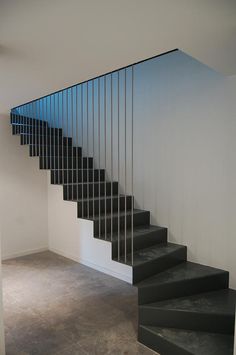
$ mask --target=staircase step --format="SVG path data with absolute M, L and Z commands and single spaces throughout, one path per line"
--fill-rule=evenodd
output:
M 139 320 L 142 325 L 147 325 L 165 327 L 180 328 L 218 333 L 233 334 L 234 332 L 235 309 L 236 299 L 236 291 L 231 289 L 224 289 L 205 293 L 157 302 L 139 306 Z
M 118 206 L 120 211 L 127 210 L 131 210 L 132 204 L 132 196 L 114 195 L 114 190 L 112 196 L 108 196 L 108 191 L 106 191 L 106 196 L 91 198 L 78 201 L 77 206 L 77 218 L 91 218 L 92 215 L 93 219 L 95 216 L 102 215 L 106 213 L 110 214 L 111 210 L 115 213 L 118 212 Z
M 48 122 L 47 121 L 35 119 L 19 115 L 11 113 L 11 118 L 10 120 L 11 124 L 16 125 L 29 125 L 33 126 L 37 125 L 48 126 Z
M 20 144 L 23 145 L 31 144 L 36 145 L 64 145 L 64 146 L 68 144 L 70 147 L 72 144 L 72 138 L 70 137 L 65 137 L 54 135 L 39 135 L 25 134 L 21 133 L 20 136 Z
M 126 235 L 126 239 L 123 230 L 118 236 L 118 233 L 109 234 L 106 236 L 106 240 L 111 241 L 112 239 L 112 259 L 120 259 L 120 257 L 124 256 L 125 252 L 129 254 L 133 248 L 134 251 L 142 249 L 158 244 L 163 243 L 167 243 L 167 229 L 162 227 L 155 226 L 149 225 L 139 226 L 135 226 L 133 229 L 133 239 L 132 237 L 132 233 L 130 229 L 128 229 Z M 133 240 L 133 247 L 132 244 L 132 238 Z
M 186 260 L 187 258 L 187 250 L 186 246 L 170 243 L 162 243 L 164 244 L 159 244 L 146 248 L 138 250 L 133 253 L 133 283 L 139 282 L 149 277 L 178 264 Z M 126 260 L 123 256 L 119 261 L 132 266 L 132 255 L 131 253 L 127 255 Z
M 104 239 L 106 235 L 111 233 L 111 231 L 118 232 L 118 227 L 119 225 L 120 231 L 124 231 L 126 229 L 130 229 L 132 220 L 133 220 L 133 225 L 135 226 L 148 225 L 150 222 L 150 212 L 136 209 L 133 210 L 133 216 L 131 211 L 122 211 L 118 214 L 119 213 L 115 213 L 99 216 L 95 216 L 94 223 L 94 236 L 99 238 Z
M 163 328 L 151 326 L 146 326 L 140 325 L 138 333 L 138 341 L 144 344 L 150 348 L 161 354 L 166 355 L 233 355 L 234 337 L 229 335 L 188 330 L 171 328 Z
M 77 169 L 92 169 L 93 167 L 93 158 L 89 157 L 90 158 L 84 157 L 83 158 L 73 156 L 73 160 L 71 156 L 67 157 L 68 156 L 59 157 L 61 156 L 57 157 L 39 157 L 39 165 L 40 169 L 71 169 L 77 167 L 79 168 Z
M 198 293 L 212 291 L 227 288 L 229 280 L 229 274 L 227 271 L 190 262 L 185 262 L 178 265 L 158 274 L 143 281 L 137 284 L 138 290 L 138 298 L 139 304 L 142 304 L 191 295 Z
M 31 144 L 29 147 L 30 156 L 49 156 L 47 155 L 54 156 L 74 156 L 81 156 L 82 151 L 81 147 L 75 147 L 64 145 L 36 145 Z
M 95 196 L 93 197 L 103 196 L 106 191 L 107 196 L 111 194 L 111 191 L 113 191 L 113 194 L 117 194 L 118 190 L 118 182 L 96 182 L 94 183 L 88 183 L 68 184 L 64 184 L 63 187 L 63 196 L 64 200 L 75 200 L 77 201 L 83 198 L 85 199 L 88 197 L 92 198 L 90 197 Z
M 57 136 L 62 136 L 62 129 L 60 128 L 51 128 L 45 125 L 44 126 L 39 124 L 30 125 L 26 124 L 25 125 L 21 124 L 22 125 L 16 124 L 12 124 L 12 134 L 15 135 L 24 134 L 39 135 Z
M 51 170 L 51 184 L 61 184 L 74 183 L 93 182 L 104 181 L 105 179 L 105 170 L 103 169 L 97 170 L 99 169 L 63 169 L 65 170 L 53 169 L 55 170 Z

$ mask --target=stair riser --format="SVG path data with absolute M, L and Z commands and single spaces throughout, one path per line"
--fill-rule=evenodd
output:
M 44 126 L 48 126 L 48 123 L 45 121 L 38 120 L 25 117 L 12 114 L 11 115 L 11 124 L 16 124 L 28 125 L 37 126 L 39 125 Z
M 144 327 L 139 326 L 138 333 L 138 341 L 153 350 L 160 354 L 165 355 L 193 355 L 193 354 L 181 348 L 180 348 L 174 344 L 167 341 L 162 337 L 149 332 L 143 328 Z
M 46 126 L 34 125 L 12 125 L 12 134 L 14 135 L 23 134 L 42 135 L 50 135 L 52 136 L 57 135 L 62 136 L 62 129 L 54 128 L 50 128 Z
M 78 202 L 77 206 L 77 214 L 78 218 L 83 218 L 81 217 L 87 218 L 94 215 L 95 216 L 100 214 L 104 214 L 105 212 L 110 213 L 111 211 L 111 204 L 113 213 L 119 212 L 118 211 L 118 201 L 119 203 L 119 210 L 121 211 L 125 210 L 125 197 L 115 198 L 113 196 L 112 200 L 111 198 L 107 198 L 106 200 L 102 199 L 100 200 L 90 201 Z M 126 209 L 127 211 L 131 209 L 132 204 L 132 200 L 131 196 L 127 196 L 126 199 Z
M 162 257 L 157 259 L 138 266 L 133 267 L 133 283 L 139 282 L 140 281 L 157 273 L 165 270 L 180 263 L 180 262 L 188 260 L 187 259 L 187 249 L 186 247 L 182 247 L 176 251 L 163 256 Z
M 52 144 L 59 145 L 66 145 L 68 141 L 68 145 L 71 146 L 72 144 L 72 139 L 70 138 L 54 136 L 49 136 L 31 135 L 27 135 L 21 134 L 20 137 L 20 141 L 21 145 L 25 145 L 29 144 L 36 145 L 54 145 Z
M 92 158 L 86 159 L 88 158 L 83 158 L 83 165 L 81 158 L 76 159 L 74 156 L 74 159 L 70 158 L 64 157 L 64 159 L 60 158 L 51 158 L 39 157 L 40 161 L 39 163 L 40 169 L 70 169 L 75 168 L 82 169 L 92 169 L 93 167 L 93 160 Z
M 87 171 L 86 169 L 82 170 L 77 170 L 71 171 L 73 170 L 67 170 L 61 171 L 59 170 L 51 171 L 51 184 L 76 183 L 87 182 L 93 182 L 104 181 L 105 179 L 105 171 L 103 170 L 91 170 Z
M 30 156 L 57 156 L 55 157 L 62 156 L 67 156 L 67 154 L 70 158 L 72 155 L 75 156 L 81 157 L 81 148 L 79 147 L 73 147 L 73 150 L 71 146 L 56 146 L 52 145 L 52 146 L 47 145 L 49 146 L 43 145 L 45 146 L 37 145 L 30 145 L 29 149 L 30 153 Z
M 127 215 L 125 219 L 125 216 L 120 216 L 119 221 L 117 216 L 114 216 L 111 221 L 111 217 L 106 219 L 102 218 L 99 224 L 99 220 L 94 221 L 94 236 L 97 237 L 104 235 L 105 235 L 105 231 L 110 234 L 112 230 L 114 233 L 118 232 L 118 224 L 120 227 L 120 231 L 124 231 L 125 227 L 127 228 L 127 229 L 131 227 L 131 223 L 132 219 L 130 215 Z M 150 222 L 150 213 L 146 211 L 137 215 L 135 213 L 133 216 L 133 224 L 134 226 L 143 225 L 148 225 Z
M 191 330 L 211 332 L 215 333 L 234 334 L 234 316 L 226 315 L 219 315 L 211 313 L 207 314 L 203 314 L 195 312 L 167 310 L 150 308 L 143 306 L 139 306 L 139 322 L 143 325 L 156 326 L 168 328 L 168 327 L 172 328 L 187 329 Z
M 66 184 L 63 188 L 63 192 L 64 200 L 78 199 L 90 197 L 92 198 L 94 195 L 94 197 L 103 196 L 105 195 L 105 183 L 98 183 L 96 184 L 83 184 L 83 190 L 81 185 L 66 186 Z M 112 185 L 113 194 L 117 194 L 118 190 L 118 183 L 114 182 Z M 106 183 L 106 193 L 107 195 L 111 194 L 111 183 Z
M 144 235 L 143 234 L 133 239 L 133 250 L 135 251 L 161 243 L 166 243 L 167 241 L 167 231 L 168 230 L 164 229 L 163 230 L 150 232 Z M 118 246 L 118 241 L 117 240 L 112 242 L 112 258 L 117 258 L 118 256 L 118 248 L 119 246 L 119 256 L 121 256 L 125 254 L 125 243 L 121 240 Z M 131 237 L 128 237 L 126 241 L 126 252 L 131 253 L 131 247 L 132 241 Z
M 142 304 L 165 300 L 179 297 L 188 296 L 199 293 L 203 292 L 214 291 L 219 289 L 223 289 L 228 287 L 229 279 L 229 274 L 226 272 L 210 276 L 197 279 L 192 279 L 160 285 L 153 285 L 149 287 L 138 287 L 138 303 Z

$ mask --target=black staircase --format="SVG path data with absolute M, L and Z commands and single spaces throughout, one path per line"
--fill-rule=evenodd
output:
M 77 201 L 78 217 L 88 218 L 94 221 L 94 237 L 111 242 L 111 233 L 105 233 L 105 229 L 109 232 L 113 227 L 112 248 L 112 259 L 118 261 L 117 252 L 119 247 L 120 253 L 119 262 L 133 266 L 133 282 L 138 288 L 139 317 L 138 332 L 138 341 L 164 355 L 193 354 L 200 355 L 226 355 L 233 354 L 236 292 L 228 287 L 229 273 L 226 271 L 187 261 L 187 247 L 167 242 L 167 229 L 162 227 L 150 225 L 150 215 L 148 211 L 133 209 L 133 256 L 129 253 L 125 254 L 125 237 L 124 233 L 125 217 L 127 230 L 126 237 L 126 250 L 130 250 L 131 242 L 131 220 L 132 196 L 118 195 L 118 183 L 105 181 L 105 169 L 92 170 L 93 158 L 83 157 L 83 170 L 81 166 L 81 148 L 73 147 L 70 137 L 62 137 L 62 132 L 49 127 L 47 122 L 35 120 L 18 115 L 11 114 L 12 133 L 20 135 L 21 144 L 29 144 L 29 156 L 39 156 L 41 169 L 51 169 L 51 184 L 63 184 L 64 200 Z M 65 145 L 50 145 L 46 138 L 46 130 L 57 143 L 64 141 Z M 76 168 L 72 169 L 72 158 L 78 163 Z M 113 212 L 111 216 L 111 186 L 113 189 L 112 204 Z M 119 246 L 118 241 L 117 226 L 118 222 L 120 227 Z M 43 134 L 38 137 L 38 127 L 43 128 Z M 51 152 L 50 156 L 46 156 L 46 151 Z M 118 220 L 118 200 L 120 211 Z M 45 147 L 40 144 L 44 139 Z M 125 199 L 127 208 L 125 214 Z M 88 179 L 88 183 L 81 182 Z M 57 142 L 58 132 L 60 137 Z M 104 195 L 106 185 L 106 197 Z M 81 198 L 83 191 L 83 203 Z M 60 153 L 58 161 L 58 150 Z
M 138 341 L 163 355 L 233 355 L 236 291 L 229 288 L 229 272 L 187 261 L 187 246 L 167 242 L 167 228 L 150 224 L 150 212 L 135 208 L 133 178 L 133 131 L 134 121 L 133 117 L 134 65 L 127 67 L 49 95 L 12 109 L 11 114 L 12 133 L 20 136 L 21 145 L 29 145 L 29 153 L 30 157 L 39 156 L 39 169 L 51 169 L 51 183 L 63 185 L 63 198 L 67 201 L 74 201 L 77 205 L 77 218 L 91 219 L 94 224 L 94 237 L 112 243 L 112 260 L 132 266 L 133 282 L 138 288 L 139 319 L 138 324 Z

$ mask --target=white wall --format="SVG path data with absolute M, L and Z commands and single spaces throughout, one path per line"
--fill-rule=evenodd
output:
M 9 115 L 0 116 L 0 221 L 2 241 L 2 258 L 8 258 L 36 251 L 42 250 L 48 247 L 47 207 L 47 176 L 45 171 L 40 171 L 38 158 L 29 158 L 29 146 L 20 146 L 20 140 L 18 136 L 12 136 L 9 122 Z
M 236 225 L 235 213 L 236 195 L 236 77 L 225 78 L 188 56 L 180 52 L 177 52 L 140 65 L 135 70 L 135 96 L 134 100 L 135 120 L 135 148 L 134 180 L 136 202 L 138 206 L 151 211 L 152 223 L 169 227 L 169 237 L 171 241 L 187 245 L 189 259 L 195 261 L 225 269 L 230 271 L 230 284 L 236 289 L 236 261 L 235 257 L 236 243 L 235 235 Z
M 1 273 L 2 266 L 1 259 L 0 262 L 0 354 L 3 355 L 5 354 L 5 345 L 4 332 L 3 315 L 3 309 L 2 292 L 2 271 Z M 1 254 L 1 238 L 0 239 L 0 256 Z M 1 237 L 1 233 L 0 232 L 0 237 Z
M 63 190 L 61 186 L 51 185 L 49 180 L 48 189 L 48 210 L 49 232 L 49 248 L 50 250 L 88 266 L 126 281 L 132 283 L 132 271 L 131 267 L 115 262 L 111 260 L 111 243 L 93 238 L 93 222 L 91 221 L 79 219 L 77 217 L 77 207 L 75 202 L 63 201 Z

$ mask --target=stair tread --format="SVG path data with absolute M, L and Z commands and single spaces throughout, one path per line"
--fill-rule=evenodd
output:
M 187 261 L 175 266 L 170 268 L 157 274 L 142 281 L 137 284 L 138 287 L 146 287 L 150 286 L 154 284 L 163 284 L 176 282 L 186 280 L 200 278 L 209 276 L 221 273 L 226 273 L 226 271 L 224 270 Z
M 171 328 L 163 328 L 152 326 L 141 326 L 140 327 L 151 333 L 158 338 L 158 337 L 170 343 L 174 344 L 180 348 L 188 352 L 193 355 L 233 355 L 233 347 L 234 337 L 230 335 L 224 335 L 222 334 L 205 332 Z
M 78 199 L 77 198 L 77 202 L 90 202 L 95 201 L 104 200 L 108 199 L 111 200 L 111 196 L 104 196 L 96 197 L 96 195 L 93 199 L 93 197 L 88 198 L 84 198 L 82 201 L 82 198 Z M 125 197 L 126 196 L 126 198 L 128 198 L 133 197 L 130 195 L 126 195 L 119 194 L 121 195 L 114 194 L 113 193 L 112 198 L 117 198 L 118 200 L 119 196 L 121 198 L 125 198 Z M 99 181 L 95 181 L 94 183 L 99 183 Z M 92 184 L 93 184 L 93 182 L 89 182 Z M 86 182 L 87 181 L 83 182 L 86 183 Z M 101 182 L 102 184 L 102 181 Z
M 140 306 L 141 307 L 156 309 L 168 310 L 183 311 L 200 313 L 225 314 L 234 316 L 235 314 L 236 295 L 236 291 L 232 289 L 224 289 L 220 290 L 214 291 L 198 294 L 178 298 L 170 299 L 163 301 L 155 302 Z
M 31 127 L 37 127 L 37 122 L 39 121 L 34 121 L 36 122 L 32 122 L 32 124 L 24 123 L 20 123 L 12 122 L 11 124 L 12 126 L 16 126 Z M 38 122 L 45 123 L 47 126 L 47 121 L 43 121 L 41 120 Z
M 161 231 L 166 229 L 167 228 L 158 226 L 150 225 L 141 225 L 139 226 L 134 226 L 133 229 L 133 238 L 139 237 L 139 236 L 148 234 L 148 233 Z M 112 234 L 112 240 L 114 241 L 118 240 L 118 233 L 116 232 Z M 132 235 L 131 230 L 129 227 L 127 230 L 127 239 L 130 239 Z M 123 240 L 124 238 L 124 232 L 122 229 L 119 234 L 119 238 Z M 106 240 L 110 240 L 111 238 L 111 234 L 109 233 L 107 233 L 106 238 Z
M 96 181 L 92 182 L 88 181 L 89 182 L 85 181 L 83 182 L 69 183 L 65 183 L 62 185 L 66 187 L 69 186 L 85 185 L 90 184 L 88 185 L 103 184 L 118 184 L 118 182 L 117 181 L 113 181 L 112 183 L 109 181 Z M 90 196 L 90 200 L 93 200 L 92 196 L 91 198 Z M 101 196 L 101 198 L 104 197 L 106 196 Z M 115 194 L 113 195 L 111 196 L 113 196 L 117 195 Z M 87 170 L 91 170 L 93 169 L 89 169 Z M 82 200 L 81 198 L 80 200 Z
M 88 172 L 93 171 L 104 171 L 104 169 L 94 169 L 90 168 L 86 169 L 88 168 L 84 169 L 78 168 L 79 169 L 75 168 L 72 168 L 74 169 L 70 168 L 69 169 L 63 168 L 65 169 L 61 168 L 53 168 L 49 169 L 53 172 L 56 171 L 64 171 L 65 173 L 73 171 L 90 171 Z M 72 184 L 74 184 L 74 185 L 78 184 L 77 182 Z M 67 185 L 66 183 L 65 185 Z M 101 197 L 102 199 L 102 196 Z
M 100 215 L 95 215 L 94 219 L 92 220 L 96 221 L 96 220 L 114 217 L 115 218 L 117 217 L 130 216 L 132 215 L 132 211 L 130 210 L 126 210 L 128 211 L 123 211 L 111 213 L 110 212 L 105 215 L 106 214 L 102 214 L 99 216 Z M 145 210 L 135 209 L 133 211 L 133 215 L 136 215 L 144 213 L 148 213 L 149 212 Z M 124 234 L 124 231 L 123 232 Z
M 140 265 L 141 265 L 162 257 L 173 252 L 177 251 L 177 250 L 185 248 L 184 246 L 172 243 L 161 243 L 151 246 L 150 247 L 138 250 L 133 253 L 133 265 L 134 267 Z M 123 262 L 127 264 L 131 264 L 131 260 L 132 260 L 131 254 L 126 255 L 126 263 L 125 260 L 125 256 L 121 256 L 120 260 L 118 261 Z

